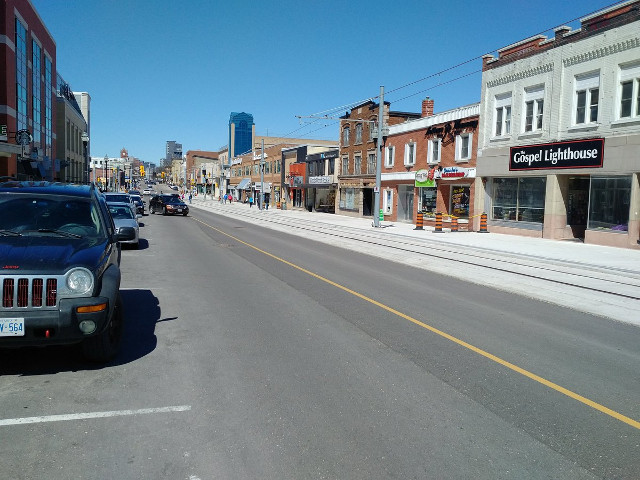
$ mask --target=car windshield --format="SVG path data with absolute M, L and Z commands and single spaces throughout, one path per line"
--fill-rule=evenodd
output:
M 132 200 L 135 202 L 141 202 L 142 200 L 140 196 L 136 195 L 131 195 Z
M 121 206 L 109 205 L 109 210 L 111 214 L 113 219 L 134 219 L 133 213 L 129 207 L 125 206 Z
M 88 198 L 71 197 L 56 195 L 33 195 L 0 193 L 0 230 L 25 235 L 43 235 L 58 234 L 73 237 L 103 237 L 105 233 L 96 205 Z
M 106 196 L 106 200 L 109 202 L 117 202 L 130 203 L 130 195 L 125 195 L 111 194 Z
M 165 202 L 169 204 L 178 204 L 182 203 L 181 199 L 177 196 L 168 196 L 170 197 L 165 197 Z

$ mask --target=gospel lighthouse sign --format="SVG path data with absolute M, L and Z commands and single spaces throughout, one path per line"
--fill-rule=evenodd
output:
M 586 140 L 553 143 L 519 147 L 511 147 L 509 170 L 514 171 L 548 169 L 585 168 L 598 168 L 603 166 L 604 139 L 590 139 Z

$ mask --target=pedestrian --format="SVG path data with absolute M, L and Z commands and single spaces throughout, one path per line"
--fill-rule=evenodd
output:
M 227 202 L 228 195 L 225 193 L 224 196 L 224 204 L 228 203 Z
M 254 200 L 252 195 L 250 195 L 249 200 L 250 209 L 252 207 L 253 203 Z
M 190 191 L 189 195 L 188 200 L 189 198 L 189 204 L 191 204 L 192 198 L 192 194 Z
M 233 198 L 231 194 L 228 194 L 228 200 L 231 205 L 232 201 Z

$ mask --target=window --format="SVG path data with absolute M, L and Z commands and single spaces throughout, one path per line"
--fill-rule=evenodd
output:
M 385 163 L 385 167 L 391 167 L 394 165 L 395 155 L 395 148 L 394 146 L 393 146 L 386 147 Z
M 435 164 L 440 162 L 440 158 L 441 140 L 440 138 L 436 138 L 429 140 L 427 156 L 427 163 L 431 164 Z
M 472 144 L 472 133 L 464 133 L 456 136 L 456 161 L 467 161 L 471 158 Z
M 544 219 L 544 209 L 546 182 L 546 178 L 542 177 L 523 177 L 519 178 L 495 178 L 493 181 L 493 196 L 492 219 L 497 220 L 523 221 L 526 222 L 543 223 Z
M 375 174 L 377 170 L 377 166 L 376 153 L 368 153 L 367 162 L 367 173 L 371 174 Z
M 408 166 L 415 165 L 415 152 L 416 144 L 412 142 L 405 145 L 405 150 L 404 165 Z
M 577 76 L 575 80 L 575 90 L 576 88 L 575 99 L 576 109 L 575 124 L 578 125 L 588 123 L 593 123 L 597 122 L 599 97 L 599 72 Z
M 348 172 L 349 168 L 349 161 L 348 157 L 343 157 L 342 160 L 342 175 L 344 175 L 345 176 L 349 174 Z
M 587 229 L 608 229 L 614 231 L 622 231 L 626 232 L 628 228 L 631 192 L 631 176 L 623 176 L 619 177 L 591 177 L 590 209 Z
M 362 143 L 362 130 L 363 126 L 362 123 L 358 123 L 355 127 L 355 143 L 357 144 Z
M 355 201 L 355 188 L 341 188 L 340 193 L 339 208 L 347 210 L 356 210 Z
M 42 93 L 41 80 L 42 76 L 41 57 L 41 47 L 32 39 L 32 108 L 33 130 L 33 140 L 36 145 L 41 146 L 42 118 Z
M 46 55 L 44 60 L 45 66 L 45 110 L 45 155 L 52 157 L 52 98 L 50 88 L 51 90 L 52 76 L 52 62 Z
M 377 121 L 371 119 L 368 124 L 369 126 L 369 139 L 372 140 L 377 133 L 378 128 Z
M 527 88 L 525 89 L 524 98 L 525 102 L 524 129 L 525 132 L 531 132 L 541 130 L 543 124 L 544 86 L 536 86 L 538 87 Z
M 392 202 L 393 196 L 393 192 L 394 191 L 386 189 L 388 190 L 384 190 L 383 203 L 384 214 L 388 215 L 392 213 L 393 204 Z
M 495 125 L 494 136 L 499 137 L 497 136 L 509 135 L 511 132 L 511 93 L 495 97 Z
M 360 155 L 356 155 L 354 158 L 354 175 L 360 175 L 361 173 L 361 163 L 362 163 Z
M 635 118 L 640 117 L 640 63 L 628 65 L 620 68 L 620 118 Z
M 350 145 L 349 144 L 349 130 L 350 130 L 348 126 L 346 126 L 343 130 L 343 134 L 342 138 L 343 142 L 342 142 L 344 146 Z
M 420 187 L 419 191 L 420 199 L 419 209 L 422 213 L 433 214 L 436 212 L 437 192 L 437 188 L 433 187 Z
M 15 37 L 16 53 L 15 51 L 16 61 L 16 81 L 17 129 L 20 130 L 28 128 L 28 99 L 27 88 L 28 84 L 27 79 L 27 31 L 23 24 L 16 18 L 15 23 L 16 28 Z

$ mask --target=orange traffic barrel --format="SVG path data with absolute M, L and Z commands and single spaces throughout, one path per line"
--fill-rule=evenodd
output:
M 423 230 L 423 214 L 422 212 L 418 212 L 417 214 L 416 227 L 415 226 L 414 230 Z
M 442 214 L 441 212 L 437 212 L 436 214 L 435 227 L 434 232 L 437 233 L 441 233 L 443 232 L 442 225 Z
M 451 219 L 451 232 L 458 232 L 458 218 L 454 216 L 452 216 Z
M 487 229 L 487 215 L 488 214 L 484 213 L 481 215 L 480 222 L 480 228 L 479 233 L 489 233 Z

